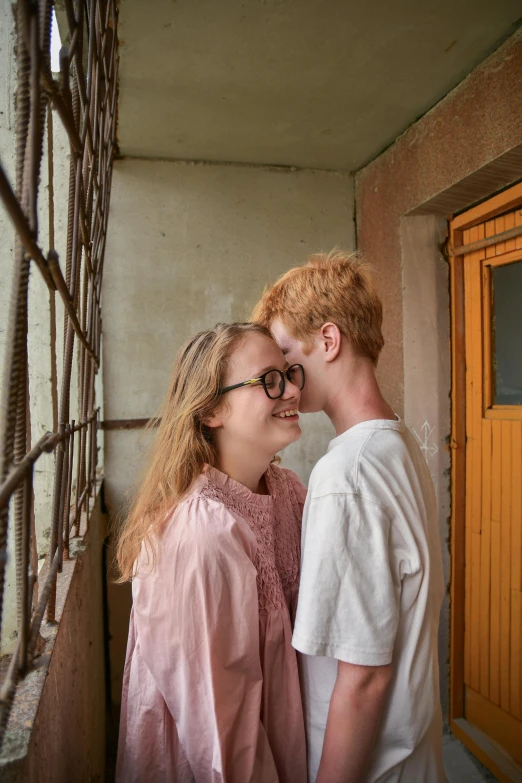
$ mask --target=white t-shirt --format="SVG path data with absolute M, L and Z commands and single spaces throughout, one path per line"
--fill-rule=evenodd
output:
M 326 455 L 319 461 L 312 472 L 303 519 L 302 542 L 302 570 L 293 646 L 302 653 L 303 683 L 308 746 L 309 783 L 315 782 L 321 755 L 330 700 L 336 677 L 338 660 L 361 665 L 378 666 L 393 663 L 393 673 L 365 783 L 440 783 L 445 780 L 441 752 L 442 727 L 437 650 L 439 615 L 444 592 L 441 550 L 434 491 L 426 461 L 415 439 L 402 421 L 374 420 L 358 424 L 330 442 Z

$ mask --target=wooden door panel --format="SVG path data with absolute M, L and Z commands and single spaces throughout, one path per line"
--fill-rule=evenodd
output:
M 512 471 L 511 436 L 512 422 L 503 420 L 501 424 L 501 462 L 502 466 L 501 489 L 501 522 L 500 527 L 501 545 L 500 559 L 501 563 L 500 580 L 500 705 L 506 712 L 510 712 L 510 690 L 511 618 L 511 583 L 510 579 L 511 563 L 511 499 L 513 479 Z M 522 732 L 518 738 L 522 739 Z
M 522 517 L 522 481 L 518 485 L 514 482 L 512 486 L 511 507 L 511 572 L 510 584 L 512 621 L 511 626 L 511 640 L 510 671 L 511 683 L 510 692 L 511 696 L 510 711 L 517 719 L 522 720 L 522 559 L 519 555 L 522 550 L 522 525 L 520 521 Z M 513 477 L 522 476 L 522 422 L 513 422 L 511 431 L 512 469 Z M 520 741 L 522 745 L 522 735 Z
M 467 688 L 465 702 L 467 719 L 489 736 L 506 750 L 518 763 L 522 763 L 522 722 L 516 719 L 497 706 L 493 706 L 490 702 L 471 688 Z
M 452 491 L 451 674 L 450 724 L 453 731 L 504 783 L 522 782 L 522 227 L 522 182 L 455 217 L 450 223 L 450 251 L 452 306 Z M 497 235 L 508 230 L 516 235 L 499 242 Z
M 491 626 L 491 567 L 492 563 L 491 554 L 492 528 L 491 519 L 492 497 L 492 487 L 491 482 L 486 482 L 483 488 L 482 497 L 481 561 L 480 576 L 480 623 L 479 646 L 481 658 L 480 663 L 480 685 L 479 692 L 489 699 L 490 685 L 490 648 Z M 482 424 L 482 475 L 491 475 L 493 462 L 492 457 L 492 436 L 493 422 L 485 419 Z
M 466 439 L 465 516 L 465 614 L 464 653 L 465 717 L 503 747 L 518 761 L 522 763 L 522 612 L 522 405 L 494 404 L 496 399 L 509 403 L 514 393 L 501 378 L 496 330 L 505 314 L 496 312 L 495 294 L 498 277 L 502 268 L 521 259 L 522 238 L 518 237 L 465 255 L 463 260 L 464 276 Z M 472 243 L 522 224 L 522 210 L 517 210 L 463 231 L 463 244 Z

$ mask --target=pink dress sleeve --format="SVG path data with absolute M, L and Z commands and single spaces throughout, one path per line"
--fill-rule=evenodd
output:
M 205 783 L 243 783 L 247 782 L 277 783 L 277 773 L 261 720 L 262 674 L 259 649 L 259 615 L 255 568 L 252 561 L 256 539 L 244 521 L 236 517 L 221 504 L 196 497 L 178 507 L 159 542 L 157 561 L 151 573 L 134 581 L 134 609 L 142 655 L 175 722 L 179 738 L 194 778 Z

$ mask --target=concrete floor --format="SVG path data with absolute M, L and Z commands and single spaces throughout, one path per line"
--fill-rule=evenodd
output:
M 466 749 L 464 745 L 448 733 L 443 736 L 443 761 L 448 783 L 493 783 L 497 782 L 497 778 L 488 770 Z
M 448 733 L 443 736 L 443 761 L 448 783 L 498 783 L 497 779 L 466 749 L 464 745 Z M 107 762 L 105 783 L 114 783 L 117 741 L 117 729 L 113 726 L 112 733 L 109 732 L 107 752 Z

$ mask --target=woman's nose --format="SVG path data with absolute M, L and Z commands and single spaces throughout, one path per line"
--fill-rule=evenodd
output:
M 299 401 L 301 392 L 299 388 L 293 383 L 286 378 L 284 393 L 283 391 L 282 399 L 288 399 L 295 398 Z

